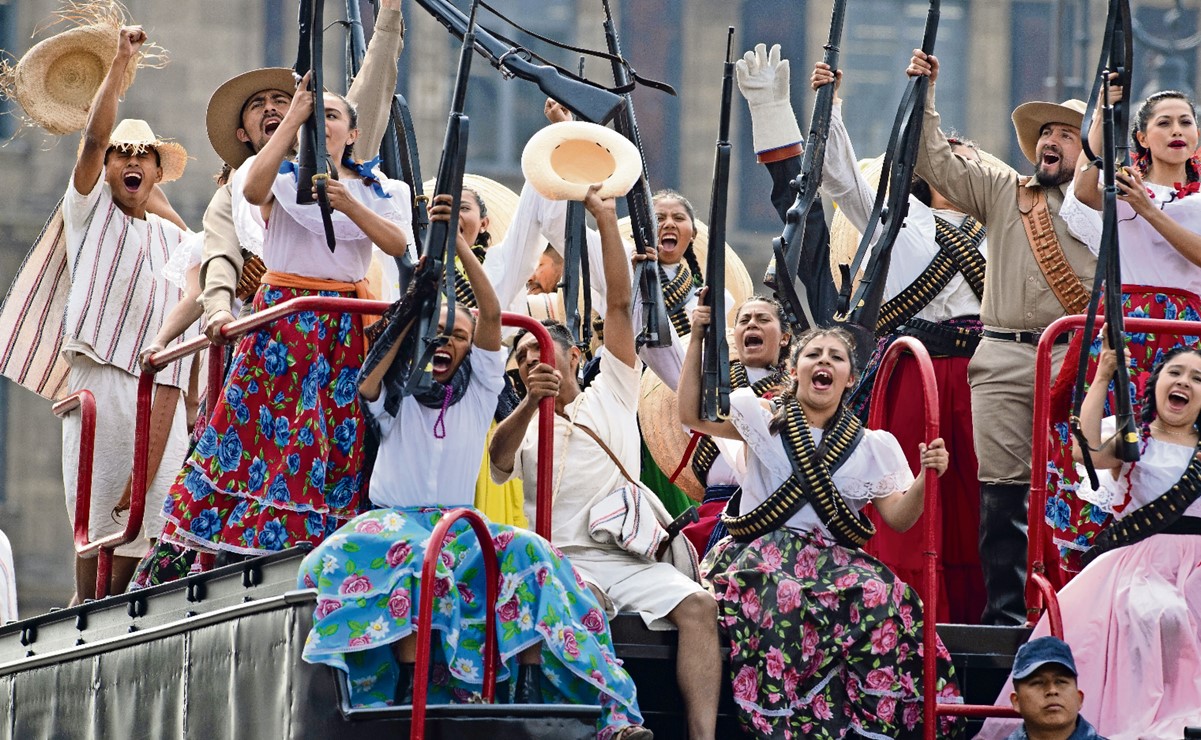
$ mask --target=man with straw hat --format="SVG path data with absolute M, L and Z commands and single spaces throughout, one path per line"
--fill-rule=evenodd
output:
M 1073 99 L 1060 104 L 1033 102 L 1020 105 L 1011 115 L 1022 151 L 1035 167 L 1035 176 L 1026 178 L 956 156 L 939 128 L 940 118 L 933 104 L 938 62 L 935 57 L 916 50 L 907 71 L 910 76 L 927 75 L 930 79 L 916 173 L 965 212 L 989 225 L 989 256 L 981 311 L 982 339 L 969 365 L 973 422 L 981 488 L 980 554 L 987 596 L 983 624 L 1021 624 L 1025 621 L 1026 501 L 1029 493 L 1034 363 L 1040 333 L 1058 317 L 1083 312 L 1090 291 L 1085 286 L 1096 269 L 1096 256 L 1071 232 L 1059 213 L 1081 146 L 1079 132 L 1086 104 Z M 1054 350 L 1054 363 L 1061 363 L 1067 348 L 1066 341 Z
M 220 336 L 220 328 L 234 319 L 234 297 L 248 300 L 258 286 L 257 277 L 261 275 L 262 221 L 254 207 L 243 214 L 234 214 L 229 183 L 223 183 L 213 196 L 203 218 L 204 243 L 200 274 L 205 332 L 215 343 L 229 343 Z M 260 68 L 240 74 L 223 83 L 210 98 L 206 119 L 209 141 L 227 166 L 234 170 L 268 142 L 289 107 L 295 86 L 291 68 Z M 383 0 L 360 71 L 348 89 L 346 99 L 357 109 L 359 134 L 355 156 L 369 163 L 375 158 L 388 123 L 397 76 L 396 61 L 403 47 L 404 26 L 399 0 Z
M 129 493 L 140 349 L 182 297 L 182 290 L 158 277 L 172 252 L 188 232 L 148 211 L 156 184 L 177 179 L 185 169 L 187 154 L 181 145 L 158 138 L 145 121 L 125 119 L 114 127 L 122 83 L 147 36 L 140 26 L 121 27 L 114 59 L 93 100 L 72 179 L 62 202 L 67 254 L 72 281 L 64 318 L 63 354 L 70 366 L 68 391 L 91 390 L 97 402 L 97 422 L 89 532 L 92 540 L 123 530 Z M 181 390 L 186 388 L 191 363 L 180 361 L 157 376 L 150 434 L 150 462 L 144 533 L 154 539 L 163 527 L 160 504 L 174 477 L 173 465 L 159 466 L 160 459 L 179 460 L 187 451 L 187 432 Z M 81 422 L 76 414 L 63 420 L 63 463 L 69 514 L 74 517 Z M 116 549 L 110 592 L 122 592 L 147 544 L 142 537 Z M 96 559 L 76 558 L 76 600 L 94 597 Z

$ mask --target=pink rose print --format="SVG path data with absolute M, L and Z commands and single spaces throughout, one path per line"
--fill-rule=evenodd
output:
M 857 604 L 852 604 L 849 611 L 849 617 L 852 624 L 858 624 L 861 618 L 859 610 Z
M 309 588 L 316 588 L 316 583 L 310 574 L 306 573 L 303 580 L 306 587 Z
M 338 609 L 341 605 L 340 601 L 329 599 L 319 599 L 315 612 L 316 619 L 323 619 Z
M 783 654 L 778 648 L 773 646 L 768 650 L 766 658 L 766 669 L 769 677 L 778 679 L 782 677 L 785 665 Z
M 879 702 L 877 706 L 877 716 L 880 721 L 887 723 L 891 723 L 894 718 L 896 706 L 896 700 L 891 697 L 884 697 Z
M 880 669 L 874 669 L 867 674 L 866 681 L 867 687 L 876 691 L 891 690 L 895 680 L 892 668 L 882 668 Z
M 388 603 L 389 614 L 395 619 L 405 619 L 411 614 L 411 602 L 409 597 L 409 593 L 406 589 L 400 588 L 395 591 L 391 596 Z
M 392 544 L 386 554 L 386 561 L 389 567 L 394 568 L 405 562 L 410 558 L 412 550 L 410 544 L 404 541 L 399 541 Z
M 819 639 L 817 631 L 809 624 L 805 623 L 801 646 L 802 648 L 802 657 L 807 660 L 815 654 Z
M 835 585 L 839 590 L 844 590 L 857 583 L 859 577 L 858 573 L 851 572 L 839 577 L 835 580 Z
M 880 625 L 877 629 L 872 632 L 871 640 L 872 646 L 871 652 L 874 654 L 887 654 L 896 648 L 898 641 L 897 629 L 894 621 L 886 621 Z
M 867 581 L 863 586 L 863 602 L 865 607 L 869 609 L 873 609 L 885 604 L 888 598 L 888 587 L 883 581 L 873 578 Z
M 475 598 L 474 592 L 464 583 L 459 583 L 458 587 L 461 599 L 467 604 L 473 603 Z
M 440 598 L 446 596 L 449 591 L 449 578 L 435 578 L 433 585 L 433 592 L 436 597 Z
M 794 573 L 799 578 L 816 578 L 816 567 L 817 553 L 815 549 L 811 547 L 806 547 L 800 554 L 794 567 Z
M 576 638 L 573 631 L 568 630 L 564 634 L 564 648 L 566 653 L 573 658 L 579 657 L 579 650 Z
M 748 590 L 744 596 L 741 607 L 743 614 L 749 619 L 753 621 L 757 621 L 761 610 L 761 606 L 758 593 L 754 591 Z
M 377 534 L 383 531 L 382 524 L 377 520 L 373 518 L 369 518 L 358 521 L 355 526 L 355 531 L 359 533 L 368 534 Z
M 832 719 L 833 713 L 824 696 L 818 693 L 811 702 L 811 708 L 814 716 L 819 719 L 824 720 Z
M 912 607 L 909 605 L 902 605 L 899 610 L 903 626 L 906 632 L 911 632 L 914 627 L 914 621 L 912 613 Z
M 371 644 L 371 638 L 367 635 L 363 635 L 351 638 L 348 642 L 348 647 L 366 646 Z
M 787 614 L 800 607 L 801 603 L 801 587 L 796 581 L 790 580 L 782 580 L 779 584 L 776 592 L 777 606 L 781 614 Z
M 500 533 L 495 537 L 493 539 L 494 546 L 498 553 L 508 547 L 514 538 L 514 533 L 508 529 Z
M 782 563 L 782 557 L 778 547 L 774 544 L 768 544 L 763 549 L 761 553 L 761 560 L 756 569 L 765 573 L 769 573 L 778 571 Z
M 361 575 L 351 575 L 344 580 L 339 589 L 341 594 L 359 594 L 368 592 L 371 588 L 371 583 L 368 577 Z
M 502 622 L 511 622 L 516 620 L 519 616 L 520 610 L 517 598 L 515 596 L 498 607 L 498 614 Z
M 903 721 L 907 729 L 914 729 L 921 719 L 921 705 L 917 702 L 906 704 L 903 715 Z
M 734 679 L 733 684 L 733 691 L 735 699 L 747 702 L 753 702 L 757 698 L 758 686 L 757 676 L 754 668 L 748 665 L 744 665 Z
M 603 633 L 605 626 L 605 622 L 603 616 L 599 610 L 595 608 L 591 608 L 582 618 L 582 623 L 585 628 L 594 633 Z

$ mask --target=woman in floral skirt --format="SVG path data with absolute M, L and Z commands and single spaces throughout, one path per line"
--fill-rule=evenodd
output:
M 1133 318 L 1201 320 L 1201 177 L 1195 105 L 1183 92 L 1163 91 L 1150 96 L 1139 108 L 1131 127 L 1133 166 L 1118 174 L 1118 230 L 1124 315 Z M 1062 564 L 1070 573 L 1078 570 L 1095 537 L 1113 520 L 1113 516 L 1076 495 L 1082 479 L 1072 463 L 1072 443 L 1068 422 L 1083 340 L 1075 336 L 1052 392 L 1052 444 L 1046 516 L 1063 557 Z M 1099 176 L 1090 169 L 1077 176 L 1060 212 L 1071 230 L 1097 252 L 1101 233 Z M 1196 337 L 1129 332 L 1126 346 L 1132 362 L 1130 395 L 1137 416 L 1149 372 L 1173 346 L 1195 344 L 1201 334 L 1201 323 Z M 1090 342 L 1086 377 L 1092 377 L 1101 343 L 1099 336 Z M 1094 151 L 1100 151 L 1099 114 L 1089 135 Z M 1115 101 L 1123 94 L 1121 88 L 1111 88 Z M 1080 154 L 1078 170 L 1087 164 L 1086 155 Z
M 161 542 L 192 550 L 255 555 L 318 542 L 360 512 L 364 425 L 357 389 L 359 370 L 366 352 L 361 320 L 354 315 L 308 311 L 280 320 L 241 339 L 222 395 L 205 430 L 164 505 L 167 522 Z M 409 199 L 407 187 L 356 166 L 350 153 L 358 132 L 355 111 L 343 97 L 325 92 L 326 146 L 339 175 L 327 181 L 337 245 L 332 252 L 326 245 L 319 206 L 296 204 L 298 182 L 294 165 L 284 159 L 311 110 L 314 96 L 299 89 L 275 135 L 235 173 L 232 191 L 260 209 L 267 224 L 263 248 L 267 271 L 253 303 L 256 313 L 298 296 L 367 296 L 365 280 L 373 243 L 392 256 L 403 254 L 409 242 Z M 148 573 L 147 582 L 167 580 Z
M 435 526 L 448 510 L 472 506 L 479 462 L 504 378 L 505 354 L 501 347 L 500 304 L 479 263 L 460 234 L 459 254 L 480 310 L 474 326 L 470 312 L 459 305 L 449 342 L 432 356 L 433 391 L 401 396 L 408 370 L 396 360 L 402 339 L 381 340 L 379 364 L 369 368 L 360 387 L 369 414 L 379 423 L 382 442 L 371 480 L 371 501 L 382 508 L 363 514 L 332 535 L 301 563 L 299 586 L 319 589 L 314 625 L 304 648 L 305 660 L 332 665 L 347 672 L 354 705 L 408 703 L 411 699 L 420 588 L 434 589 L 432 700 L 467 701 L 482 690 L 485 620 L 495 619 L 502 662 L 499 679 L 513 678 L 500 696 L 523 704 L 550 701 L 602 705 L 599 737 L 642 740 L 652 737 L 641 725 L 633 682 L 616 659 L 603 610 L 567 560 L 544 539 L 526 530 L 489 523 L 503 578 L 496 613 L 485 613 L 484 565 L 476 536 L 465 521 L 456 523 L 444 544 L 434 583 L 420 583 L 423 554 Z M 617 220 L 610 201 L 603 203 L 592 190 L 586 204 L 596 217 Z M 430 218 L 445 219 L 450 212 L 449 197 L 439 195 Z M 444 307 L 439 330 L 445 330 L 447 312 Z M 617 243 L 602 246 L 607 250 L 621 250 Z
M 818 329 L 799 337 L 793 348 L 792 365 L 793 390 L 767 403 L 745 388 L 732 392 L 729 421 L 709 422 L 699 419 L 701 370 L 699 342 L 689 348 L 680 385 L 680 421 L 698 431 L 744 442 L 740 498 L 732 499 L 724 519 L 731 535 L 717 543 L 702 563 L 721 610 L 721 624 L 729 640 L 734 697 L 746 732 L 764 738 L 920 737 L 924 680 L 922 669 L 922 605 L 915 591 L 859 547 L 873 532 L 860 511 L 870 500 L 887 525 L 904 532 L 922 513 L 925 470 L 915 481 L 896 439 L 886 431 L 864 430 L 843 402 L 857 380 L 851 336 L 839 329 Z M 937 693 L 940 702 L 960 701 L 948 653 L 939 641 Z M 942 474 L 949 461 L 941 438 L 919 447 L 922 467 Z M 961 735 L 962 723 L 942 717 L 939 736 Z M 694 311 L 693 332 L 700 332 L 709 321 L 709 308 Z

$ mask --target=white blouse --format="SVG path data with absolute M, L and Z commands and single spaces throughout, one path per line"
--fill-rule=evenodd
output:
M 1089 502 L 1120 519 L 1161 496 L 1177 483 L 1183 475 L 1195 452 L 1194 446 L 1171 443 L 1149 438 L 1138 462 L 1122 464 L 1116 481 L 1108 471 L 1098 471 L 1099 489 L 1093 489 L 1081 465 L 1081 481 L 1077 494 L 1082 499 Z M 1102 439 L 1109 439 L 1116 431 L 1116 419 L 1111 416 L 1102 420 Z M 1185 509 L 1184 516 L 1201 517 L 1201 498 Z
M 1121 278 L 1123 284 L 1182 289 L 1201 296 L 1201 268 L 1187 259 L 1144 219 L 1136 215 L 1129 204 L 1119 200 L 1117 204 Z M 1094 254 L 1098 254 L 1102 230 L 1102 214 L 1076 199 L 1074 188 L 1068 187 L 1060 213 L 1071 233 L 1085 243 Z M 1201 234 L 1201 194 L 1191 194 L 1178 199 L 1172 187 L 1145 183 L 1154 196 L 1153 200 L 1170 218 L 1190 230 Z
M 731 396 L 731 421 L 745 441 L 742 462 L 746 473 L 741 477 L 742 494 L 739 515 L 745 514 L 766 500 L 793 472 L 783 441 L 769 429 L 772 413 L 749 388 L 734 390 Z M 869 429 L 841 467 L 832 476 L 833 483 L 851 509 L 858 513 L 870 500 L 908 489 L 914 478 L 900 445 L 892 434 L 886 431 Z M 832 535 L 811 505 L 807 503 L 786 524 L 788 528 L 804 531 L 819 531 L 828 536 Z M 820 444 L 823 429 L 810 427 L 815 445 Z

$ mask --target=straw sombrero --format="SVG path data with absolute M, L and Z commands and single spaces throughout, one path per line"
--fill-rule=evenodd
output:
M 108 146 L 129 150 L 140 153 L 146 149 L 155 149 L 159 155 L 163 183 L 174 181 L 181 177 L 185 169 L 188 157 L 185 148 L 176 142 L 161 139 L 156 136 L 147 122 L 140 119 L 122 119 L 111 133 Z M 81 151 L 84 140 L 80 140 Z
M 465 173 L 463 182 L 464 188 L 470 188 L 479 194 L 485 205 L 489 221 L 488 232 L 491 236 L 491 246 L 495 246 L 501 242 L 507 233 L 516 211 L 519 195 L 501 183 L 480 175 Z M 435 179 L 429 179 L 423 185 L 424 194 L 432 200 L 434 195 Z
M 86 124 L 92 100 L 109 70 L 118 47 L 119 29 L 113 26 L 94 24 L 76 27 L 39 42 L 24 55 L 11 73 L 12 94 L 30 119 L 52 134 L 65 135 L 82 130 Z M 122 94 L 132 84 L 139 62 L 129 63 L 122 85 Z
M 1011 116 L 1021 150 L 1030 162 L 1037 165 L 1036 150 L 1040 132 L 1043 126 L 1049 123 L 1060 123 L 1081 128 L 1087 104 L 1077 99 L 1069 99 L 1060 104 L 1045 102 L 1027 102 L 1015 108 Z M 1069 163 L 1073 168 L 1076 163 Z
M 754 284 L 745 266 L 734 250 L 726 243 L 726 288 L 734 300 L 734 306 L 728 314 L 727 320 L 732 322 L 736 315 L 736 308 L 757 292 Z M 708 248 L 708 226 L 697 218 L 695 222 L 695 234 L 693 245 L 698 262 L 704 268 L 706 264 Z M 619 229 L 623 239 L 632 242 L 632 232 L 628 216 L 619 220 Z
M 543 196 L 552 200 L 583 200 L 590 185 L 602 182 L 598 195 L 603 198 L 622 196 L 629 192 L 643 171 L 642 161 L 636 146 L 618 132 L 597 124 L 579 121 L 567 121 L 546 126 L 529 139 L 522 153 L 521 163 L 524 177 Z
M 830 229 L 830 264 L 835 283 L 841 284 L 841 276 L 839 265 L 852 263 L 862 235 L 850 222 L 840 208 L 835 210 Z M 874 158 L 861 160 L 858 165 L 873 193 L 878 186 L 883 162 L 883 154 Z M 981 162 L 990 167 L 1012 172 L 1012 168 L 997 157 L 981 149 L 977 149 Z M 856 275 L 854 279 L 857 284 L 860 276 Z M 879 226 L 876 233 L 880 232 Z
M 669 476 L 677 469 L 690 440 L 690 434 L 684 429 L 679 420 L 676 394 L 654 372 L 645 372 L 641 375 L 639 402 L 639 423 L 644 441 L 651 455 L 665 476 Z M 705 490 L 692 471 L 690 465 L 686 465 L 674 482 L 690 498 L 698 502 L 703 500 Z
M 291 94 L 296 86 L 292 70 L 288 68 L 269 67 L 257 69 L 242 73 L 221 84 L 209 99 L 206 115 L 206 128 L 211 145 L 225 163 L 234 168 L 239 166 L 253 153 L 246 143 L 238 139 L 236 133 L 241 126 L 241 113 L 247 100 L 260 91 L 277 89 Z

